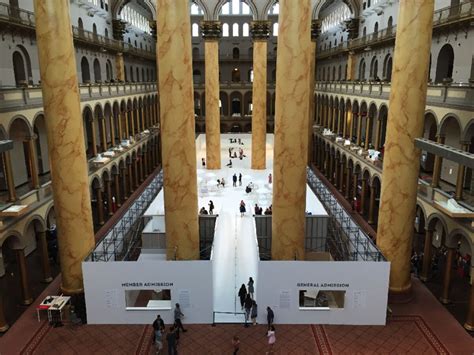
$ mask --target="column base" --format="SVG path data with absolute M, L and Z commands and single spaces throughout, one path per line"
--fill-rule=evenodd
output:
M 443 297 L 439 297 L 441 298 L 439 299 L 442 304 L 445 305 L 449 304 L 452 302 L 448 299 Z
M 33 303 L 33 299 L 31 298 L 27 299 L 22 301 L 22 305 L 31 305 Z
M 370 225 L 374 225 L 375 222 L 373 220 L 369 220 L 366 222 Z
M 396 304 L 405 303 L 409 303 L 413 298 L 412 286 L 410 285 L 407 289 L 399 291 L 400 290 L 393 290 L 389 289 L 388 299 L 388 303 L 391 304 L 395 303 Z
M 9 329 L 9 325 L 7 324 L 1 327 L 0 328 L 0 333 L 4 333 L 5 332 Z
M 50 276 L 42 280 L 42 283 L 49 283 L 54 279 Z
M 465 324 L 463 325 L 465 329 L 469 331 L 474 332 L 474 325 L 469 324 L 466 322 L 467 323 L 463 323 Z
M 65 288 L 61 283 L 61 287 L 60 288 L 62 293 L 64 293 L 65 295 L 74 296 L 72 295 L 82 294 L 84 293 L 84 289 L 83 288 L 75 289 L 71 289 Z

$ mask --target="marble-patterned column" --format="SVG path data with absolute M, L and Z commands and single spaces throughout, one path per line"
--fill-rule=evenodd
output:
M 39 249 L 41 256 L 41 263 L 43 274 L 43 282 L 48 283 L 52 281 L 53 279 L 51 275 L 51 271 L 48 252 L 47 245 L 46 231 L 39 231 L 38 233 L 37 231 Z
M 454 257 L 456 252 L 455 248 L 448 247 L 447 250 L 447 256 L 445 264 L 445 268 L 444 272 L 443 283 L 442 296 L 441 294 L 440 300 L 442 304 L 449 304 L 450 302 L 449 298 L 451 278 L 452 274 L 453 265 Z
M 4 333 L 5 332 L 9 329 L 9 325 L 6 320 L 4 310 L 4 300 L 3 302 L 4 296 L 4 292 L 6 292 L 7 291 L 0 290 L 0 333 Z
M 312 159 L 313 153 L 313 146 L 312 142 L 313 136 L 313 127 L 315 116 L 316 105 L 314 92 L 315 90 L 316 61 L 317 41 L 320 30 L 320 22 L 317 20 L 313 20 L 311 23 L 311 40 L 310 63 L 309 86 L 310 99 L 308 113 L 308 163 L 307 161 L 308 166 L 311 166 Z
M 221 23 L 216 21 L 201 21 L 201 32 L 204 39 L 205 61 L 205 108 L 206 114 L 205 118 L 206 136 L 206 163 L 207 169 L 221 169 L 221 153 L 220 130 L 220 113 L 219 100 L 220 94 L 219 71 L 219 39 L 221 35 Z
M 410 262 L 418 180 L 420 151 L 416 148 L 414 139 L 422 136 L 427 89 L 427 85 L 434 5 L 434 0 L 400 0 L 394 57 L 392 81 L 389 105 L 387 136 L 385 146 L 382 189 L 377 234 L 377 244 L 385 256 L 391 263 L 389 288 L 392 295 L 409 296 L 411 288 Z M 417 53 L 415 58 L 412 53 Z
M 469 299 L 468 310 L 466 322 L 464 324 L 464 328 L 470 331 L 474 331 L 474 282 L 472 276 L 471 279 L 470 295 Z M 474 271 L 471 267 L 471 275 L 472 275 Z
M 357 61 L 356 56 L 354 52 L 350 51 L 348 57 L 347 68 L 346 79 L 347 81 L 351 81 L 355 80 L 356 67 L 356 63 Z
M 433 230 L 427 229 L 425 231 L 424 249 L 423 256 L 423 261 L 422 268 L 420 276 L 420 280 L 424 282 L 428 281 L 430 269 L 431 269 L 431 264 L 432 256 L 431 258 L 432 244 Z
M 104 213 L 103 198 L 103 194 L 102 189 L 100 186 L 96 188 L 96 204 L 98 216 L 98 223 L 101 227 L 104 223 Z
M 352 193 L 350 195 L 350 199 L 357 198 L 358 190 L 358 173 L 355 171 L 354 170 L 353 177 L 353 184 Z
M 70 18 L 69 2 L 50 0 L 34 0 L 36 23 L 36 34 L 39 58 L 44 109 L 46 121 L 49 154 L 51 167 L 52 185 L 58 232 L 59 255 L 61 262 L 62 293 L 73 294 L 83 292 L 83 284 L 81 262 L 88 255 L 95 245 L 88 177 L 88 169 L 83 130 L 83 121 L 80 106 L 80 97 L 78 89 L 77 71 Z
M 366 203 L 367 187 L 367 180 L 366 178 L 362 176 L 361 189 L 361 193 L 360 214 L 364 216 Z
M 439 182 L 441 173 L 442 161 L 442 157 L 438 155 L 435 155 L 435 159 L 434 162 L 432 179 L 431 186 L 435 188 L 439 186 Z M 442 144 L 446 143 L 445 142 L 445 136 L 441 135 L 437 135 L 437 143 Z
M 368 223 L 370 224 L 374 224 L 375 222 L 375 204 L 376 192 L 374 183 L 372 181 L 372 183 L 370 187 L 369 204 Z
M 24 249 L 15 249 L 16 257 L 19 270 L 21 287 L 22 299 L 22 305 L 29 305 L 34 301 L 31 295 L 30 286 L 28 278 L 28 273 L 24 251 Z
M 120 183 L 119 174 L 118 172 L 114 174 L 114 192 L 115 196 L 116 204 L 118 208 L 121 207 L 121 203 L 122 199 L 120 191 Z
M 174 259 L 175 254 L 179 260 L 199 259 L 199 240 L 198 217 L 197 184 L 194 109 L 191 46 L 191 35 L 189 5 L 188 1 L 158 0 L 158 47 L 159 85 L 160 98 L 162 151 L 164 182 L 164 196 L 167 250 L 167 259 Z
M 366 118 L 366 123 L 365 138 L 365 142 L 364 146 L 365 150 L 367 150 L 369 149 L 369 145 L 371 142 L 371 133 L 372 120 L 370 116 L 368 115 Z
M 381 121 L 378 117 L 376 123 L 376 127 L 375 140 L 374 149 L 378 151 L 380 147 L 381 123 Z
M 351 142 L 353 142 L 353 133 L 355 121 L 356 120 L 358 119 L 358 113 L 352 113 L 352 111 L 349 112 L 351 112 L 350 116 L 351 120 L 350 121 L 350 125 L 348 137 Z
M 114 214 L 113 210 L 112 191 L 112 180 L 109 176 L 106 181 L 105 179 L 105 184 L 107 197 L 108 211 L 108 216 L 112 216 Z
M 8 199 L 9 202 L 13 202 L 17 200 L 16 190 L 12 170 L 11 160 L 9 151 L 4 151 L 6 152 L 2 152 L 2 156 L 4 171 L 5 172 L 9 198 Z
M 457 175 L 455 198 L 458 200 L 462 200 L 463 196 L 464 179 L 465 173 L 465 166 L 461 164 L 459 164 Z M 463 142 L 461 144 L 461 150 L 466 151 L 468 151 L 469 147 L 469 143 Z
M 311 44 L 310 30 L 311 20 L 310 0 L 300 0 L 297 7 L 291 0 L 280 0 L 280 5 L 278 45 L 279 49 L 277 56 L 276 105 L 274 155 L 274 172 L 272 234 L 272 260 L 290 260 L 295 259 L 304 260 L 305 250 L 304 246 L 305 230 L 306 184 L 306 170 L 308 142 L 308 129 L 309 83 Z
M 359 114 L 357 122 L 357 132 L 356 143 L 359 147 L 361 145 L 362 137 L 362 120 L 365 118 L 360 114 Z
M 28 156 L 31 178 L 32 188 L 37 190 L 40 186 L 39 178 L 38 173 L 37 154 L 36 153 L 35 140 L 39 137 L 35 136 L 29 137 L 27 141 L 28 149 Z
M 119 52 L 120 53 L 117 53 L 115 57 L 116 73 L 116 77 L 119 82 L 125 82 L 125 71 L 123 54 Z
M 350 199 L 350 193 L 351 175 L 351 168 L 350 168 L 348 163 L 347 162 L 346 171 L 346 178 L 345 189 L 345 193 L 344 195 L 346 199 Z
M 251 24 L 251 32 L 253 40 L 253 67 L 254 75 L 253 79 L 252 98 L 253 111 L 252 114 L 252 140 L 251 163 L 251 169 L 266 169 L 266 133 L 267 111 L 267 41 L 269 37 L 271 23 L 267 21 L 253 21 Z
M 129 195 L 128 189 L 129 185 L 129 182 L 126 180 L 131 178 L 128 176 L 128 172 L 127 168 L 128 164 L 127 163 L 123 163 L 125 164 L 121 167 L 122 175 L 122 188 L 123 192 L 122 201 L 124 201 L 125 202 Z

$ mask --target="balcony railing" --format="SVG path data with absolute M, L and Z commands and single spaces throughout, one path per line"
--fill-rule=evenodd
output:
M 157 84 L 153 82 L 148 83 L 111 83 L 101 84 L 79 85 L 79 90 L 81 97 L 81 101 L 84 101 L 109 97 L 117 97 L 140 93 L 157 93 Z M 0 109 L 5 110 L 14 110 L 25 105 L 32 106 L 36 105 L 40 106 L 43 104 L 42 99 L 42 91 L 41 86 L 28 86 L 23 88 L 15 87 L 0 87 Z
M 392 26 L 376 32 L 351 40 L 341 43 L 337 46 L 319 51 L 317 57 L 321 59 L 344 51 L 357 49 L 395 39 L 396 31 L 396 26 Z M 457 5 L 448 7 L 435 11 L 433 15 L 433 29 L 456 22 L 468 20 L 474 18 L 474 7 L 472 2 L 465 2 Z
M 96 34 L 96 33 L 84 30 L 72 25 L 72 29 L 74 40 L 80 42 L 84 42 L 88 44 L 92 44 L 112 51 L 125 52 L 142 57 L 145 57 L 151 59 L 155 59 L 156 55 L 154 52 L 155 48 L 152 44 L 149 51 L 133 47 L 131 44 L 120 41 Z M 27 28 L 33 30 L 35 29 L 35 14 L 29 11 L 8 5 L 9 4 L 0 3 L 0 22 L 6 22 Z
M 471 83 L 453 83 L 449 85 L 441 84 L 429 84 L 427 90 L 427 105 L 450 104 L 448 105 L 462 109 L 474 109 L 474 85 Z M 380 99 L 388 99 L 391 91 L 391 82 L 379 82 L 337 81 L 332 82 L 317 82 L 315 86 L 316 93 L 323 92 L 328 92 L 341 94 L 345 94 L 353 96 L 372 97 L 376 97 Z

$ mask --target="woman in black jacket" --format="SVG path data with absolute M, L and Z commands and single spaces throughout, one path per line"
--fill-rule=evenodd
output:
M 244 308 L 244 304 L 247 293 L 247 291 L 245 285 L 246 284 L 242 284 L 241 288 L 239 290 L 238 295 L 240 299 L 241 307 L 242 310 Z

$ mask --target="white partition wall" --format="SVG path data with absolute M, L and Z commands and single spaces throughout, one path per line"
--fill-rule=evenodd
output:
M 334 262 L 302 261 L 260 261 L 259 266 L 259 282 L 256 286 L 257 290 L 259 310 L 259 322 L 265 322 L 266 307 L 270 306 L 275 314 L 275 323 L 282 324 L 342 324 L 365 325 L 385 325 L 390 263 L 386 262 L 348 262 L 340 261 Z M 329 300 L 328 305 L 307 304 L 320 293 Z
M 159 313 L 167 325 L 174 322 L 173 311 L 175 303 L 180 303 L 182 311 L 185 315 L 183 323 L 211 324 L 213 320 L 213 299 L 212 266 L 210 261 L 147 261 L 135 262 L 83 262 L 84 284 L 88 324 L 150 324 Z M 171 298 L 165 301 L 159 299 L 165 293 L 165 299 Z M 156 299 L 142 300 L 147 297 Z

